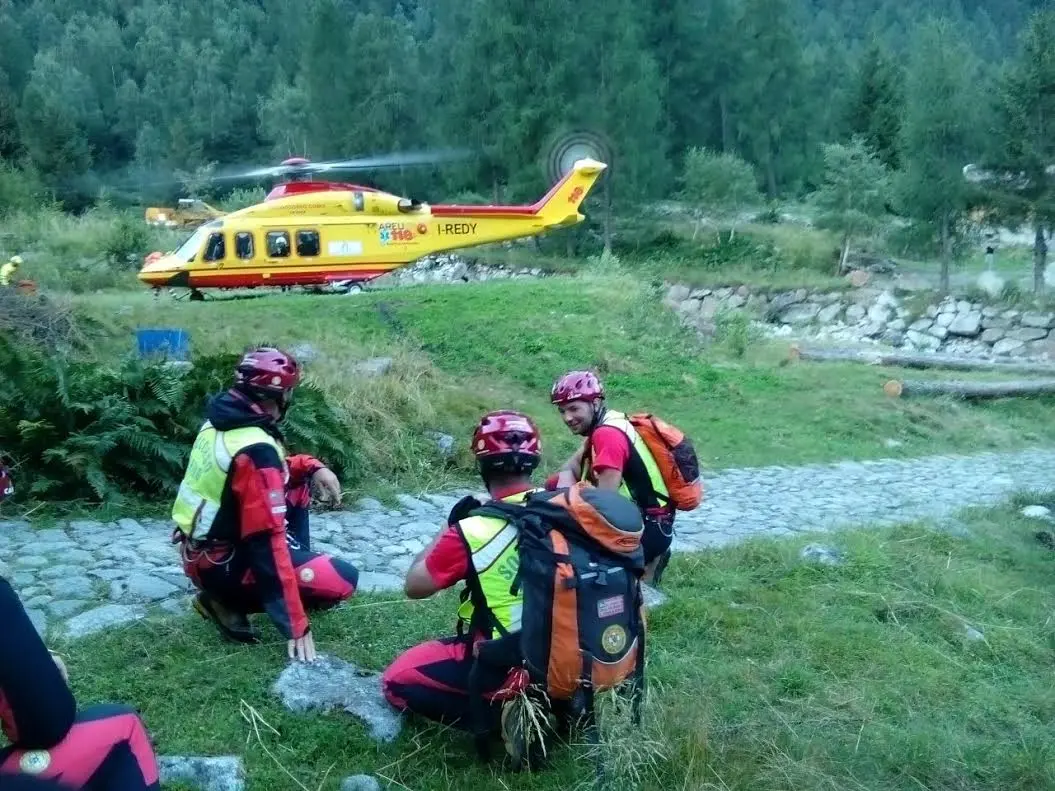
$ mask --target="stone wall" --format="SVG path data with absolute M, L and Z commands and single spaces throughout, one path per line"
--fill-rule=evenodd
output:
M 512 269 L 500 266 L 489 266 L 478 263 L 469 258 L 456 255 L 437 255 L 424 258 L 413 264 L 394 271 L 369 282 L 367 289 L 371 290 L 398 286 L 431 283 L 466 283 L 500 279 L 542 277 L 548 274 L 537 268 L 526 268 Z
M 1004 357 L 1055 358 L 1055 314 L 1017 309 L 952 298 L 925 300 L 918 292 L 905 299 L 888 290 L 870 289 L 816 293 L 806 289 L 772 292 L 750 289 L 746 286 L 711 289 L 668 284 L 664 302 L 680 315 L 683 322 L 709 334 L 724 311 L 747 311 L 768 335 L 888 346 L 916 351 L 931 351 L 991 358 Z

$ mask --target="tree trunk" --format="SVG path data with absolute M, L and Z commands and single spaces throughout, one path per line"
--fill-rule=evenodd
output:
M 837 275 L 841 275 L 844 270 L 848 256 L 850 239 L 849 234 L 844 234 L 842 242 L 842 248 L 840 258 L 838 265 Z
M 612 246 L 612 199 L 610 183 L 611 179 L 610 175 L 605 179 L 604 188 L 605 211 L 604 230 L 604 252 L 611 254 Z
M 774 159 L 774 156 L 771 151 L 767 158 L 766 168 L 767 188 L 770 200 L 774 202 L 777 198 L 777 186 Z
M 899 397 L 917 395 L 948 395 L 962 399 L 980 399 L 1055 393 L 1055 379 L 1038 379 L 1032 380 L 997 382 L 948 381 L 908 381 L 890 380 L 882 387 L 890 397 Z
M 728 100 L 725 91 L 723 90 L 718 93 L 718 100 L 720 113 L 721 133 L 723 153 L 729 153 L 732 148 L 729 113 L 728 108 Z
M 1044 289 L 1044 281 L 1047 259 L 1047 245 L 1046 243 L 1043 224 L 1038 220 L 1035 227 L 1035 238 L 1033 254 L 1034 256 L 1034 295 L 1040 295 Z
M 792 345 L 789 354 L 789 359 L 826 362 L 855 362 L 869 365 L 892 366 L 914 369 L 941 369 L 975 371 L 997 371 L 1018 374 L 1039 374 L 1055 378 L 1055 364 L 1047 364 L 996 360 L 976 359 L 936 353 L 882 352 L 865 349 L 810 349 Z
M 941 262 L 940 291 L 943 296 L 948 294 L 950 290 L 951 241 L 950 217 L 949 212 L 943 212 L 941 219 Z

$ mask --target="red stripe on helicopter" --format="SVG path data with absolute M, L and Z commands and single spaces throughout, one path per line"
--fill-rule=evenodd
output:
M 436 217 L 472 215 L 489 216 L 501 215 L 526 216 L 537 214 L 553 197 L 571 176 L 573 172 L 569 171 L 541 198 L 532 205 L 473 205 L 439 204 L 430 206 L 431 214 Z
M 311 272 L 271 272 L 269 277 L 264 277 L 262 273 L 234 273 L 204 277 L 196 277 L 192 274 L 185 285 L 194 288 L 237 288 L 253 286 L 304 285 L 323 284 L 335 281 L 351 281 L 356 282 L 373 279 L 399 268 L 402 264 L 398 266 L 384 266 L 368 269 L 344 270 L 339 269 Z M 167 287 L 170 281 L 176 279 L 177 273 L 158 273 L 148 279 L 142 278 L 148 285 L 158 287 Z

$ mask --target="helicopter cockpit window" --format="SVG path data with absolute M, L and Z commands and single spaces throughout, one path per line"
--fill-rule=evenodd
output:
M 303 257 L 310 257 L 319 255 L 320 249 L 320 241 L 319 232 L 312 230 L 299 230 L 296 235 L 297 241 L 297 255 Z
M 284 231 L 272 231 L 267 234 L 266 241 L 268 257 L 288 257 L 290 254 L 290 246 L 289 235 Z
M 202 245 L 205 236 L 207 232 L 204 228 L 199 228 L 179 247 L 175 254 L 178 259 L 188 262 L 194 261 L 197 254 Z
M 238 232 L 235 237 L 235 248 L 236 256 L 240 259 L 251 259 L 254 253 L 253 236 L 251 232 Z
M 214 233 L 210 235 L 207 243 L 203 260 L 208 261 L 219 261 L 225 259 L 225 240 L 222 233 Z

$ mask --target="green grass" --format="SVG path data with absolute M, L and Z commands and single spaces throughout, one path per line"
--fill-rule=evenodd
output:
M 602 276 L 487 283 L 468 288 L 441 286 L 416 287 L 350 296 L 277 295 L 250 299 L 195 303 L 154 300 L 149 294 L 96 297 L 86 303 L 96 314 L 113 313 L 115 345 L 99 350 L 105 356 L 133 348 L 132 328 L 138 324 L 188 327 L 193 345 L 204 350 L 236 347 L 265 337 L 288 346 L 308 340 L 322 356 L 307 369 L 355 413 L 378 418 L 371 442 L 391 447 L 377 465 L 395 465 L 387 479 L 410 483 L 422 472 L 398 448 L 417 429 L 445 430 L 463 443 L 479 414 L 486 408 L 511 407 L 526 410 L 538 420 L 543 431 L 547 466 L 558 464 L 575 445 L 548 401 L 549 388 L 556 376 L 572 368 L 592 368 L 604 376 L 611 406 L 627 410 L 652 409 L 683 427 L 697 441 L 703 462 L 710 467 L 799 463 L 891 455 L 887 440 L 902 442 L 896 453 L 908 456 L 947 450 L 970 452 L 1018 447 L 1055 438 L 1055 428 L 1047 417 L 1051 399 L 1013 399 L 990 405 L 971 405 L 938 399 L 890 400 L 882 392 L 881 385 L 899 371 L 851 364 L 785 364 L 787 344 L 754 341 L 742 359 L 733 358 L 722 345 L 704 345 L 660 304 L 659 295 L 629 277 L 614 273 Z M 378 380 L 362 380 L 349 373 L 354 360 L 382 353 L 397 358 L 393 373 Z
M 798 559 L 798 551 L 809 539 L 755 540 L 730 548 L 674 558 L 664 583 L 674 601 L 650 616 L 650 700 L 644 734 L 613 742 L 608 756 L 622 765 L 633 755 L 641 778 L 622 787 L 727 791 L 845 789 L 876 791 L 1002 791 L 1050 788 L 1055 781 L 1055 750 L 1049 733 L 1055 705 L 1051 674 L 1055 645 L 1050 616 L 1055 599 L 1050 583 L 1055 556 L 1032 539 L 1036 524 L 1009 507 L 969 513 L 962 520 L 971 536 L 960 537 L 918 525 L 845 532 L 818 538 L 844 554 L 843 566 L 816 566 Z M 517 777 L 476 764 L 461 733 L 412 721 L 393 745 L 374 745 L 359 722 L 344 715 L 295 715 L 284 710 L 268 689 L 285 662 L 280 641 L 250 648 L 225 645 L 202 620 L 189 617 L 136 625 L 59 648 L 66 658 L 79 701 L 123 700 L 139 706 L 161 754 L 235 754 L 245 756 L 251 789 L 294 788 L 275 758 L 309 789 L 333 790 L 348 773 L 376 773 L 392 780 L 391 789 L 574 789 L 590 778 L 581 747 L 561 748 L 550 771 Z M 450 592 L 433 601 L 409 602 L 394 594 L 365 596 L 314 620 L 319 649 L 379 672 L 404 648 L 450 630 L 457 598 Z M 269 756 L 239 712 L 244 700 L 278 732 L 260 731 Z M 969 640 L 968 626 L 985 638 Z

